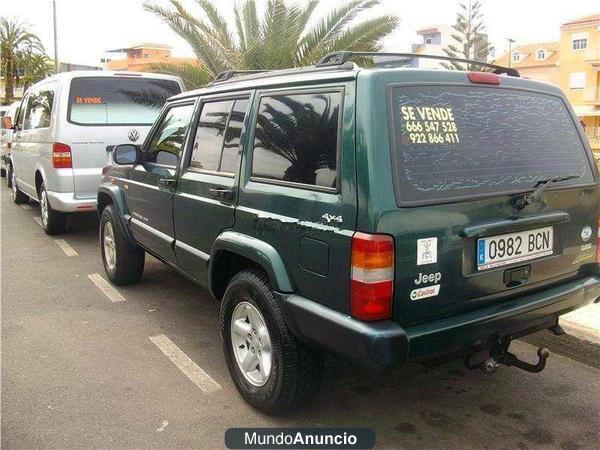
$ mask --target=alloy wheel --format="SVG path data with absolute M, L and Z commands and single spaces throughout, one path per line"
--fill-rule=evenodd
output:
M 44 189 L 41 193 L 40 198 L 40 203 L 41 217 L 42 223 L 45 229 L 47 227 L 48 219 L 48 205 L 47 194 L 45 190 Z
M 103 248 L 105 259 L 106 265 L 110 270 L 114 270 L 116 263 L 116 250 L 114 233 L 112 225 L 110 222 L 106 222 L 104 226 L 103 233 Z
M 265 385 L 269 378 L 272 368 L 272 348 L 269 333 L 264 318 L 258 309 L 249 302 L 243 301 L 236 306 L 233 312 L 231 320 L 231 341 L 237 365 L 241 372 L 249 383 L 258 387 Z

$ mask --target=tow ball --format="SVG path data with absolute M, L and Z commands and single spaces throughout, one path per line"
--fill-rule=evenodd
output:
M 551 355 L 547 348 L 538 348 L 537 352 L 538 360 L 536 364 L 532 364 L 522 360 L 512 353 L 508 351 L 510 344 L 510 339 L 497 339 L 489 349 L 477 351 L 465 358 L 465 366 L 469 369 L 473 370 L 478 368 L 487 374 L 493 374 L 499 368 L 500 364 L 508 366 L 513 366 L 526 371 L 534 373 L 540 373 L 545 367 L 547 358 Z

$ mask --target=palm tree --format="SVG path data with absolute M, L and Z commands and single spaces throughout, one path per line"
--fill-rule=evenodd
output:
M 1 71 L 5 79 L 5 91 L 4 100 L 5 104 L 10 104 L 13 100 L 15 80 L 18 76 L 17 69 L 22 66 L 24 56 L 36 52 L 44 52 L 44 48 L 38 36 L 29 31 L 29 26 L 16 20 L 12 20 L 2 17 L 0 20 L 0 63 Z
M 24 92 L 33 84 L 45 78 L 54 74 L 54 64 L 47 54 L 28 51 L 26 52 L 19 52 L 18 56 L 18 60 L 21 71 L 23 74 L 22 78 L 16 77 L 16 80 L 22 84 Z
M 145 9 L 155 14 L 168 24 L 170 28 L 187 41 L 198 58 L 201 69 L 190 66 L 181 68 L 171 64 L 155 64 L 151 69 L 181 75 L 189 80 L 192 72 L 196 72 L 195 81 L 204 84 L 221 71 L 232 69 L 243 70 L 256 70 L 279 69 L 311 65 L 327 53 L 340 50 L 363 51 L 378 51 L 382 49 L 381 40 L 396 28 L 399 22 L 396 16 L 386 14 L 356 22 L 361 13 L 378 5 L 381 0 L 351 0 L 322 17 L 314 17 L 314 11 L 322 0 L 309 0 L 305 3 L 290 3 L 283 0 L 268 0 L 263 16 L 259 17 L 255 0 L 245 0 L 235 6 L 235 24 L 229 24 L 220 13 L 212 0 L 194 0 L 203 12 L 203 17 L 195 16 L 183 7 L 179 0 L 170 0 L 171 7 L 167 8 L 151 3 L 145 3 Z M 201 70 L 205 75 L 198 75 Z

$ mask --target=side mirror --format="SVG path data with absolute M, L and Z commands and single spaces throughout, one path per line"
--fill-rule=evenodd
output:
M 2 116 L 1 121 L 2 129 L 13 129 L 13 125 L 12 120 L 10 116 L 4 115 L 6 116 Z
M 135 164 L 140 161 L 141 151 L 139 147 L 135 145 L 131 144 L 121 144 L 115 146 L 113 150 L 113 160 L 116 164 L 121 165 L 126 165 Z

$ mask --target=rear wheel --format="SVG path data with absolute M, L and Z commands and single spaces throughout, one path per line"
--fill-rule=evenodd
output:
M 22 204 L 28 202 L 29 197 L 20 190 L 17 185 L 16 175 L 14 169 L 11 165 L 11 192 L 13 200 L 15 204 Z
M 47 193 L 44 182 L 40 187 L 39 201 L 40 205 L 42 227 L 46 234 L 51 235 L 59 234 L 64 232 L 66 223 L 66 214 L 55 210 L 50 206 Z
M 139 248 L 134 246 L 129 243 L 117 220 L 116 213 L 112 205 L 108 205 L 102 212 L 100 224 L 100 238 L 102 259 L 106 274 L 111 282 L 117 285 L 123 285 L 135 283 L 139 280 L 143 272 L 145 261 L 145 252 Z
M 229 371 L 238 390 L 244 399 L 251 405 L 267 414 L 281 414 L 295 409 L 308 403 L 319 389 L 323 368 L 323 358 L 321 353 L 299 342 L 286 326 L 281 308 L 275 297 L 268 278 L 264 272 L 255 269 L 241 272 L 232 278 L 225 292 L 221 308 L 221 331 L 224 353 Z

